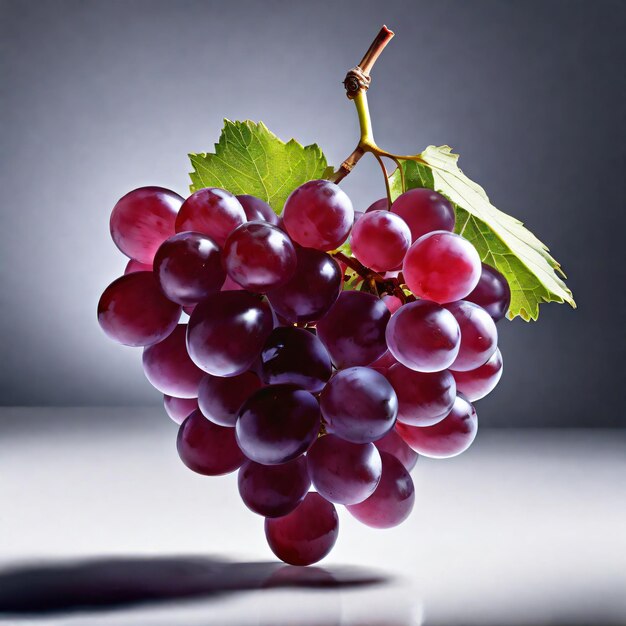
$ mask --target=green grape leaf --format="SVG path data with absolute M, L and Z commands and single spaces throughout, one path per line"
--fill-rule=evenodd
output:
M 484 262 L 496 268 L 505 276 L 511 288 L 511 302 L 507 315 L 510 320 L 518 316 L 526 321 L 537 320 L 539 312 L 539 304 L 543 302 L 565 302 L 576 308 L 572 293 L 561 278 L 565 276 L 559 264 L 549 253 L 548 248 L 516 219 L 504 213 L 491 204 L 483 188 L 465 176 L 457 164 L 459 156 L 453 153 L 449 146 L 429 146 L 418 156 L 418 161 L 400 160 L 405 176 L 406 189 L 422 187 L 433 189 L 443 194 L 455 205 L 456 217 L 456 232 L 472 242 Z M 397 168 L 389 177 L 393 200 L 403 191 L 400 172 Z
M 294 189 L 312 179 L 326 178 L 332 174 L 333 168 L 328 166 L 324 154 L 316 144 L 304 146 L 292 139 L 284 143 L 261 122 L 243 121 L 232 121 L 225 119 L 223 129 L 214 153 L 193 153 L 189 155 L 193 169 L 190 175 L 192 192 L 205 187 L 221 187 L 236 195 L 243 194 L 253 195 L 267 202 L 277 214 L 281 213 L 285 200 Z

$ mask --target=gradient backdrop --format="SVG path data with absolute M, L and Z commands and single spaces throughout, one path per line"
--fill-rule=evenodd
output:
M 142 376 L 139 351 L 109 343 L 97 326 L 95 310 L 100 292 L 124 269 L 125 261 L 108 237 L 108 214 L 119 197 L 136 186 L 157 184 L 187 193 L 188 152 L 210 150 L 219 135 L 222 118 L 263 120 L 280 138 L 319 143 L 331 163 L 340 164 L 357 140 L 357 120 L 340 84 L 346 70 L 357 62 L 383 22 L 398 34 L 375 67 L 370 101 L 378 143 L 399 152 L 415 152 L 430 144 L 450 144 L 461 154 L 462 169 L 485 187 L 497 206 L 523 220 L 552 250 L 566 271 L 580 309 L 542 305 L 539 324 L 503 322 L 500 326 L 506 373 L 498 390 L 478 407 L 482 426 L 615 426 L 621 423 L 625 355 L 624 170 L 624 2 L 532 2 L 472 1 L 386 2 L 62 1 L 1 1 L 2 83 L 2 208 L 0 282 L 1 329 L 0 398 L 4 405 L 157 405 L 162 400 Z M 362 209 L 385 192 L 375 164 L 365 160 L 344 183 L 356 206 Z

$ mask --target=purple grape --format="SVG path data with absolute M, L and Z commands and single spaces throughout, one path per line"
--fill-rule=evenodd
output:
M 437 304 L 424 300 L 420 300 L 403 305 L 392 317 L 386 329 L 386 339 L 389 350 L 398 361 L 410 369 L 423 372 L 434 372 L 446 369 L 453 363 L 458 354 L 460 345 L 460 330 L 455 318 L 450 312 Z
M 367 443 L 383 437 L 395 424 L 398 406 L 397 398 L 392 386 L 383 375 L 376 371 L 365 367 L 354 367 L 340 371 L 331 379 L 322 392 L 320 398 L 320 408 L 326 422 L 327 432 L 354 443 Z
M 186 346 L 186 324 L 179 324 L 168 337 L 157 343 L 145 348 L 143 352 L 143 369 L 148 380 L 156 389 L 165 394 L 181 398 L 197 398 L 199 385 L 204 374 L 189 357 Z
M 423 188 L 416 188 L 408 191 L 400 195 L 392 204 L 391 211 L 403 218 L 410 228 L 413 242 L 432 231 L 442 230 L 452 232 L 455 226 L 455 212 L 451 203 L 442 195 L 432 190 Z
M 324 558 L 332 549 L 337 539 L 339 523 L 337 512 L 333 504 L 327 501 L 317 493 L 309 492 L 297 508 L 285 516 L 276 518 L 266 518 L 265 523 L 265 532 L 268 543 L 271 549 L 278 558 L 287 563 L 300 566 L 310 565 Z
M 163 241 L 175 233 L 174 227 L 177 214 L 183 202 L 183 198 L 174 192 L 160 187 L 142 187 L 129 192 L 118 201 L 112 212 L 110 220 L 110 230 L 113 240 L 119 249 L 130 258 L 147 265 L 151 265 L 156 251 Z
M 176 232 L 193 231 L 208 235 L 218 246 L 223 247 L 227 237 L 233 230 L 246 221 L 246 216 L 242 206 L 235 196 L 225 190 L 217 188 L 205 188 L 197 191 L 188 197 L 181 206 L 175 224 Z
M 455 360 L 450 366 L 450 370 L 461 371 L 468 371 L 473 370 L 487 362 L 497 348 L 498 335 L 495 323 L 489 314 L 478 305 L 465 301 L 458 301 L 445 306 L 454 316 L 460 328 L 461 338 L 459 352 Z
M 356 291 L 343 291 L 335 303 L 317 325 L 318 336 L 327 348 L 335 365 L 339 368 L 367 365 L 382 356 L 387 349 L 385 338 L 385 331 L 391 315 L 385 304 L 374 295 Z
M 242 291 L 222 291 L 209 297 L 197 305 L 190 318 L 188 326 L 187 341 L 190 357 L 201 369 L 215 376 L 233 376 L 242 373 L 250 368 L 258 357 L 265 342 L 273 327 L 272 313 L 268 304 L 252 294 Z
M 206 419 L 198 409 L 186 418 L 180 427 L 177 440 L 177 449 L 180 457 L 186 466 L 195 472 L 206 475 L 215 476 L 229 473 L 239 468 L 246 459 L 236 443 L 234 429 L 220 426 Z
M 248 458 L 261 464 L 274 465 L 284 463 L 300 455 L 307 450 L 317 437 L 320 425 L 320 414 L 318 402 L 312 394 L 289 385 L 273 385 L 258 390 L 242 406 L 236 425 L 237 442 Z
M 265 517 L 280 517 L 286 515 L 295 509 L 304 499 L 311 484 L 307 469 L 307 462 L 303 455 L 286 463 L 278 465 L 264 465 L 250 461 L 246 462 L 239 470 L 238 479 L 238 486 L 240 495 L 245 505 L 254 512 Z
M 243 208 L 246 216 L 247 221 L 266 221 L 273 225 L 278 225 L 279 221 L 279 217 L 274 211 L 269 204 L 254 196 L 245 194 L 236 196 Z
M 208 237 L 196 232 L 182 232 L 167 239 L 159 248 L 155 256 L 154 265 L 154 271 L 161 288 L 169 299 L 182 305 L 193 305 L 211 294 L 219 291 L 223 285 L 226 275 L 221 263 L 220 249 L 214 241 Z
M 374 442 L 379 451 L 388 453 L 395 457 L 402 463 L 406 470 L 410 472 L 416 465 L 418 458 L 418 454 L 407 445 L 394 428 L 382 438 Z
M 317 439 L 307 454 L 308 468 L 312 483 L 318 493 L 326 499 L 332 502 L 342 504 L 354 504 L 363 501 L 373 493 L 381 477 L 382 468 L 380 454 L 374 444 L 370 443 L 358 444 L 347 441 L 330 434 Z
M 327 180 L 312 180 L 302 185 L 292 192 L 285 202 L 283 213 L 283 221 L 288 234 L 294 241 L 303 246 L 325 251 L 337 249 L 347 239 L 354 220 L 354 211 L 351 201 L 344 191 L 337 185 Z
M 198 404 L 204 416 L 211 421 L 221 426 L 234 427 L 240 410 L 244 402 L 256 391 L 263 386 L 257 375 L 252 372 L 245 372 L 239 375 L 225 378 L 206 374 L 201 381 L 198 392 Z
M 225 243 L 223 253 L 223 263 L 229 276 L 236 282 L 249 291 L 260 292 L 265 292 L 284 284 L 294 275 L 296 264 L 296 255 L 294 247 L 287 235 L 278 228 L 266 222 L 249 222 L 240 226 L 231 233 Z
M 414 371 L 397 362 L 387 372 L 387 378 L 395 390 L 398 400 L 398 421 L 417 426 L 429 426 L 441 421 L 451 410 L 456 397 L 456 386 L 454 376 L 447 370 L 429 373 Z
M 275 328 L 269 336 L 261 353 L 261 376 L 266 384 L 291 384 L 314 393 L 319 392 L 330 378 L 332 371 L 330 356 L 321 341 L 312 332 L 291 326 Z
M 383 210 L 389 210 L 389 200 L 385 197 L 375 201 L 366 209 L 365 213 L 370 213 L 374 211 Z
M 347 510 L 357 519 L 367 526 L 378 528 L 388 528 L 396 526 L 403 522 L 409 515 L 413 509 L 415 498 L 415 492 L 413 482 L 410 475 L 401 462 L 395 457 L 385 452 L 381 452 L 382 468 L 382 474 L 379 484 L 371 496 L 361 503 L 347 506 Z
M 269 292 L 268 299 L 276 312 L 291 323 L 302 322 L 314 322 L 320 319 L 336 301 L 341 291 L 342 283 L 341 271 L 336 261 L 326 253 L 310 248 L 296 247 L 296 272 L 287 283 Z
M 511 293 L 509 285 L 504 276 L 496 269 L 482 262 L 482 271 L 478 282 L 475 288 L 465 299 L 478 305 L 485 309 L 492 318 L 496 322 L 503 318 L 508 310 L 511 298 Z
M 153 270 L 153 264 L 145 264 L 135 260 L 136 259 L 130 259 L 127 264 L 125 268 L 124 275 L 128 274 L 141 271 L 145 271 L 152 272 Z
M 396 359 L 395 359 L 391 353 L 387 350 L 383 355 L 367 366 L 368 367 L 377 371 L 386 376 L 389 368 L 397 363 Z
M 499 349 L 496 349 L 491 358 L 483 365 L 473 370 L 460 372 L 454 370 L 452 373 L 456 381 L 457 390 L 465 395 L 469 401 L 473 402 L 481 399 L 487 395 L 495 388 L 501 377 L 503 369 L 502 357 Z
M 191 413 L 198 409 L 198 403 L 197 398 L 178 398 L 166 395 L 164 395 L 164 407 L 169 417 L 176 423 L 180 425 Z
M 175 329 L 181 314 L 181 306 L 170 301 L 163 295 L 152 272 L 135 272 L 120 277 L 107 287 L 100 298 L 97 311 L 99 324 L 108 337 L 122 344 L 132 346 L 147 346 L 162 340 Z

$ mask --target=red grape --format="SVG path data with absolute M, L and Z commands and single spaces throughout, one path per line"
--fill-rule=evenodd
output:
M 312 180 L 295 189 L 287 199 L 283 211 L 283 219 L 285 227 L 290 237 L 300 245 L 326 251 L 337 249 L 347 239 L 354 220 L 354 212 L 352 204 L 346 193 L 337 185 L 327 180 Z
M 176 423 L 180 425 L 192 412 L 198 409 L 198 403 L 197 398 L 178 398 L 166 395 L 164 395 L 164 407 L 169 417 Z
M 377 371 L 386 376 L 388 371 L 390 367 L 397 363 L 396 359 L 395 359 L 391 353 L 387 350 L 383 355 L 368 365 L 368 367 Z
M 152 272 L 135 272 L 118 278 L 105 289 L 98 303 L 98 320 L 101 327 L 108 337 L 122 344 L 132 346 L 147 346 L 162 340 L 174 330 L 180 317 L 181 309 L 179 305 L 168 300 L 162 293 Z
M 499 348 L 494 353 L 486 363 L 473 370 L 460 372 L 454 370 L 452 373 L 456 381 L 457 390 L 462 393 L 472 402 L 479 400 L 486 396 L 495 388 L 501 377 L 503 369 L 502 357 Z
M 188 197 L 182 205 L 176 219 L 176 232 L 195 231 L 209 236 L 218 246 L 222 247 L 231 231 L 246 221 L 246 217 L 243 207 L 234 195 L 222 189 L 216 188 L 205 188 L 197 191 Z
M 231 277 L 226 274 L 226 278 L 221 290 L 224 291 L 241 290 L 245 289 L 243 287 L 234 281 Z
M 389 294 L 385 294 L 381 299 L 387 307 L 391 314 L 395 313 L 403 304 L 402 300 L 398 297 L 394 295 Z
M 324 558 L 332 549 L 337 539 L 339 522 L 337 513 L 333 504 L 327 501 L 317 493 L 309 492 L 297 508 L 287 515 L 279 518 L 266 518 L 265 523 L 265 532 L 269 546 L 278 558 L 289 564 L 303 566 L 312 564 Z
M 387 197 L 385 197 L 375 201 L 366 209 L 365 213 L 369 213 L 374 211 L 383 210 L 388 210 L 390 205 Z
M 279 217 L 274 211 L 269 204 L 254 196 L 250 195 L 238 195 L 236 196 L 243 208 L 246 216 L 247 221 L 266 221 L 273 225 L 278 225 L 279 221 Z
M 176 216 L 183 202 L 183 198 L 174 192 L 160 187 L 151 186 L 135 189 L 124 196 L 118 201 L 112 212 L 110 220 L 110 230 L 113 240 L 119 249 L 130 258 L 151 266 L 156 251 L 162 242 L 173 234 Z
M 418 454 L 407 445 L 394 428 L 387 433 L 383 438 L 373 442 L 380 452 L 386 452 L 397 458 L 409 472 L 415 467 L 418 459 Z
M 400 363 L 413 370 L 424 372 L 434 372 L 446 369 L 453 363 L 458 353 L 460 344 L 460 328 L 453 315 L 441 306 L 425 300 L 420 300 L 403 305 L 391 318 L 386 330 L 387 344 L 391 353 Z
M 127 264 L 125 268 L 124 275 L 128 274 L 141 271 L 145 271 L 152 272 L 153 270 L 153 264 L 145 264 L 140 262 L 133 259 L 130 259 Z
M 376 528 L 388 528 L 396 526 L 403 522 L 409 515 L 413 509 L 415 498 L 415 492 L 413 482 L 410 475 L 401 462 L 395 457 L 385 452 L 381 452 L 382 468 L 382 474 L 379 484 L 371 496 L 361 503 L 350 505 L 346 507 L 353 516 L 364 524 Z
M 505 316 L 510 304 L 511 294 L 509 284 L 502 274 L 496 269 L 482 262 L 482 269 L 480 278 L 475 288 L 465 299 L 482 307 L 497 322 Z
M 179 455 L 184 464 L 195 472 L 206 475 L 215 476 L 229 473 L 239 468 L 246 459 L 236 443 L 234 429 L 220 426 L 206 419 L 198 409 L 186 418 L 180 427 L 177 440 L 177 447 Z
M 198 402 L 200 409 L 205 417 L 218 425 L 234 427 L 240 410 L 244 402 L 256 391 L 263 386 L 257 375 L 252 372 L 245 372 L 239 375 L 224 378 L 207 374 L 201 381 L 198 392 Z
M 480 257 L 472 244 L 461 236 L 445 231 L 435 231 L 416 240 L 407 253 L 404 261 L 403 272 L 407 286 L 416 296 L 442 304 L 451 302 L 465 298 L 474 288 L 478 282 L 481 270 Z
M 410 229 L 413 242 L 429 232 L 440 230 L 453 232 L 455 224 L 455 213 L 452 204 L 442 195 L 432 190 L 424 188 L 416 188 L 408 191 L 400 195 L 392 204 L 391 211 L 404 219 Z

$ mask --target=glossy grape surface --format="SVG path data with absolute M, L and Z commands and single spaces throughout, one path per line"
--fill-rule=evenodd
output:
M 402 463 L 406 470 L 410 472 L 416 465 L 418 458 L 418 454 L 407 445 L 394 428 L 387 433 L 383 438 L 373 442 L 380 452 L 385 452 L 390 454 L 396 458 Z
M 395 313 L 403 304 L 402 300 L 398 297 L 394 295 L 386 294 L 381 299 L 389 310 L 391 314 Z
M 370 497 L 361 503 L 347 506 L 347 510 L 357 519 L 366 525 L 375 528 L 388 528 L 396 526 L 403 522 L 409 515 L 413 509 L 415 498 L 415 492 L 413 482 L 410 475 L 401 462 L 396 457 L 381 451 L 382 469 L 382 476 L 376 489 Z
M 447 370 L 428 373 L 411 370 L 398 362 L 387 371 L 387 378 L 396 392 L 398 400 L 398 421 L 417 426 L 429 426 L 442 420 L 451 410 L 456 397 L 456 384 L 453 375 Z
M 306 330 L 290 326 L 275 328 L 270 335 L 261 353 L 261 370 L 263 381 L 268 384 L 291 384 L 314 393 L 320 392 L 330 378 L 332 371 L 330 356 L 321 341 L 312 333 Z
M 291 279 L 284 285 L 274 289 L 268 293 L 268 298 L 276 312 L 291 323 L 302 322 L 313 322 L 318 320 L 327 312 L 337 299 L 340 293 L 342 285 L 342 276 L 339 266 L 336 261 L 324 252 L 310 248 L 296 247 L 296 270 Z
M 327 432 L 354 443 L 367 443 L 383 437 L 394 425 L 396 418 L 398 405 L 397 398 L 392 386 L 381 373 L 366 367 L 353 367 L 339 371 L 331 379 L 322 392 L 320 398 L 320 408 L 325 419 Z
M 398 423 L 396 428 L 400 435 L 412 449 L 422 455 L 433 458 L 450 458 L 462 453 L 471 445 L 475 438 L 478 426 L 476 412 L 473 406 L 463 397 L 457 396 L 452 410 L 443 420 L 432 426 L 418 427 Z
M 479 306 L 473 303 L 465 301 L 458 301 L 445 306 L 454 316 L 460 328 L 461 338 L 459 352 L 455 360 L 450 366 L 450 370 L 461 371 L 467 371 L 475 369 L 485 363 L 493 354 L 497 348 L 498 335 L 495 323 L 489 314 Z
M 256 391 L 261 388 L 262 384 L 257 375 L 249 371 L 238 375 L 224 378 L 208 374 L 203 377 L 200 383 L 198 393 L 198 404 L 204 416 L 211 421 L 222 426 L 234 427 L 240 410 L 244 402 Z
M 124 275 L 128 274 L 141 271 L 145 271 L 152 272 L 153 270 L 153 264 L 145 264 L 140 262 L 133 259 L 130 259 L 127 264 L 125 268 Z
M 177 449 L 181 459 L 187 467 L 200 474 L 215 476 L 229 473 L 239 468 L 246 459 L 236 443 L 234 429 L 220 426 L 206 419 L 198 409 L 187 417 L 180 427 L 177 440 Z
M 153 187 L 137 188 L 124 196 L 117 202 L 112 212 L 110 220 L 110 230 L 113 240 L 117 246 L 125 255 L 144 264 L 151 265 L 156 251 L 163 241 L 174 234 L 176 216 L 183 202 L 183 198 L 174 192 L 160 187 Z
M 377 272 L 383 272 L 400 268 L 405 255 L 411 243 L 411 233 L 408 226 L 401 217 L 387 210 L 367 212 L 354 226 L 351 237 L 351 244 L 353 255 L 365 266 Z
M 217 376 L 231 376 L 239 374 L 249 369 L 258 357 L 265 342 L 273 327 L 272 313 L 268 304 L 257 297 L 244 291 L 222 291 L 207 298 L 197 305 L 189 320 L 187 337 L 188 351 L 193 361 L 202 369 L 208 373 Z
M 132 346 L 146 346 L 157 342 L 168 336 L 175 329 L 181 314 L 181 307 L 167 299 L 160 289 L 152 272 L 135 272 L 120 277 L 107 287 L 100 298 L 97 311 L 99 324 L 108 337 L 122 344 Z
M 320 424 L 320 414 L 318 402 L 312 394 L 289 385 L 273 385 L 258 390 L 242 406 L 236 425 L 237 440 L 242 450 L 248 458 L 262 464 L 273 465 L 287 462 L 305 452 L 317 437 Z
M 202 233 L 209 236 L 218 246 L 223 247 L 227 237 L 234 229 L 246 221 L 245 211 L 240 203 L 234 195 L 225 190 L 217 188 L 205 188 L 197 191 L 189 196 L 182 205 L 175 222 L 176 232 L 193 231 Z
M 332 549 L 337 539 L 339 524 L 338 516 L 334 505 L 323 498 L 317 493 L 309 492 L 301 504 L 293 511 L 286 516 L 275 518 L 267 518 L 265 522 L 265 533 L 269 546 L 277 557 L 287 563 L 300 566 L 310 565 L 324 558 Z
M 265 517 L 280 517 L 286 515 L 295 509 L 305 497 L 311 484 L 307 468 L 307 461 L 303 455 L 286 463 L 278 465 L 264 465 L 250 461 L 246 462 L 239 470 L 238 479 L 238 487 L 241 498 L 246 506 L 254 512 Z
M 178 398 L 166 395 L 164 395 L 164 408 L 169 417 L 176 423 L 180 425 L 191 413 L 198 409 L 198 403 L 197 398 Z
M 416 296 L 442 304 L 456 301 L 465 298 L 477 285 L 481 272 L 481 264 L 479 255 L 471 243 L 460 236 L 446 231 L 435 231 L 419 238 L 409 249 L 404 260 L 403 271 L 406 284 Z
M 422 300 L 405 304 L 393 315 L 386 329 L 386 337 L 389 350 L 398 361 L 410 369 L 423 372 L 434 372 L 446 369 L 453 363 L 459 351 L 460 343 L 460 328 L 453 315 L 442 307 L 432 302 Z
M 452 373 L 456 381 L 457 390 L 462 393 L 472 402 L 482 399 L 492 391 L 497 385 L 502 375 L 503 367 L 502 355 L 497 348 L 491 358 L 483 365 L 474 370 L 461 372 L 453 371 Z
M 266 222 L 249 222 L 240 226 L 229 235 L 224 246 L 223 255 L 223 263 L 229 276 L 236 282 L 249 291 L 260 292 L 265 292 L 285 284 L 294 274 L 296 267 L 296 253 L 293 245 L 285 233 L 278 228 Z
M 382 467 L 380 454 L 373 443 L 357 444 L 342 439 L 330 434 L 317 439 L 307 454 L 308 468 L 312 483 L 318 493 L 331 502 L 343 504 L 354 504 L 363 501 L 373 493 L 381 477 Z
M 389 204 L 388 199 L 385 197 L 375 201 L 366 209 L 365 213 L 369 213 L 374 211 L 383 210 L 389 210 Z
M 384 303 L 374 295 L 358 291 L 343 291 L 329 311 L 317 324 L 317 334 L 328 350 L 335 365 L 340 368 L 362 365 L 367 365 L 383 355 L 386 350 L 385 331 L 391 315 Z
M 354 212 L 352 204 L 348 196 L 338 185 L 326 180 L 312 180 L 295 189 L 286 200 L 283 212 L 283 223 L 290 237 L 296 242 L 302 246 L 328 251 L 336 249 L 347 239 L 354 220 Z
M 243 195 L 237 195 L 236 197 L 244 209 L 247 221 L 266 221 L 273 225 L 279 225 L 279 218 L 270 205 L 255 196 L 245 194 Z
M 509 284 L 502 274 L 496 269 L 482 262 L 481 274 L 478 282 L 475 288 L 465 299 L 478 305 L 485 309 L 492 318 L 496 322 L 505 317 L 509 307 L 511 298 L 511 293 Z
M 413 242 L 429 232 L 440 230 L 452 232 L 455 226 L 455 213 L 452 204 L 442 195 L 432 190 L 424 188 L 416 188 L 408 191 L 400 195 L 392 204 L 391 211 L 403 218 L 409 227 Z
M 189 357 L 186 345 L 186 334 L 187 326 L 183 324 L 178 324 L 171 334 L 161 341 L 144 349 L 142 359 L 144 372 L 149 382 L 162 393 L 180 398 L 197 398 L 199 385 L 204 374 Z

